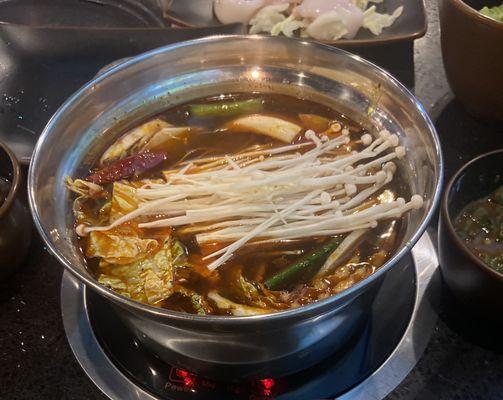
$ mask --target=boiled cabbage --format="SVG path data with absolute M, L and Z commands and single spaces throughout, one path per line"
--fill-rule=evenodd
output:
M 339 14 L 335 11 L 330 11 L 319 16 L 308 26 L 306 31 L 308 35 L 315 39 L 320 40 L 330 41 L 337 40 L 341 38 L 349 32 Z
M 398 7 L 392 14 L 386 14 L 376 13 L 376 6 L 370 6 L 364 13 L 363 27 L 368 29 L 375 35 L 380 35 L 383 29 L 389 27 L 394 23 L 397 18 L 399 18 L 403 11 L 403 6 Z
M 157 240 L 153 239 L 144 239 L 139 236 L 138 229 L 125 225 L 106 231 L 94 231 L 89 234 L 86 249 L 86 256 L 90 258 L 99 257 L 104 261 L 111 264 L 128 264 L 142 259 L 154 251 L 159 247 Z
M 263 32 L 270 33 L 275 25 L 287 19 L 283 13 L 289 8 L 289 4 L 279 4 L 277 5 L 273 5 L 267 6 L 261 9 L 250 21 L 251 26 L 249 32 L 250 34 L 254 34 Z
M 352 0 L 354 4 L 358 6 L 362 11 L 365 11 L 367 8 L 369 3 L 383 3 L 384 0 Z
M 169 236 L 164 242 L 161 248 L 154 254 L 140 261 L 131 263 L 126 265 L 103 265 L 101 269 L 103 272 L 98 279 L 100 283 L 107 286 L 125 296 L 144 303 L 155 305 L 162 301 L 167 299 L 174 293 L 173 284 L 175 269 L 180 266 L 183 266 L 187 262 L 185 251 L 181 243 Z
M 125 184 L 120 182 L 114 182 L 113 186 L 111 203 L 110 218 L 110 223 L 138 208 L 140 201 L 136 195 L 136 188 L 130 185 Z
M 496 20 L 500 22 L 503 22 L 503 2 L 500 6 L 488 7 L 486 6 L 480 10 L 480 13 L 491 18 Z
M 288 37 L 293 37 L 294 33 L 299 29 L 304 28 L 308 25 L 302 21 L 296 20 L 293 14 L 284 20 L 276 24 L 271 30 L 271 35 L 276 36 L 282 33 L 283 34 Z

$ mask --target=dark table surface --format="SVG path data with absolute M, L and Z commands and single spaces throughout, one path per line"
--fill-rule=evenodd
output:
M 34 239 L 24 266 L 10 278 L 0 284 L 0 399 L 106 399 L 80 369 L 65 338 L 60 312 L 59 295 L 62 268 L 47 252 L 38 236 L 34 233 Z M 391 400 L 433 399 L 438 400 L 490 400 L 503 399 L 503 352 L 497 336 L 503 334 L 464 314 L 463 310 L 453 303 L 446 290 L 439 311 L 440 318 L 427 349 L 417 365 L 405 380 L 387 398 Z M 429 31 L 426 37 L 416 42 L 414 54 L 415 66 L 415 92 L 436 121 L 436 126 L 442 142 L 446 163 L 446 177 L 450 176 L 464 162 L 483 152 L 503 147 L 503 127 L 478 121 L 466 114 L 458 103 L 452 98 L 444 75 L 439 46 L 439 32 L 436 0 L 427 0 L 429 24 Z

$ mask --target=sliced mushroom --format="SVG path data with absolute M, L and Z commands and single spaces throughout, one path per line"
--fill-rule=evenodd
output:
M 236 119 L 230 122 L 227 126 L 228 129 L 234 132 L 250 132 L 267 136 L 288 143 L 292 142 L 295 137 L 301 132 L 302 127 L 286 120 L 270 116 L 258 114 L 254 114 Z
M 299 118 L 307 129 L 310 129 L 318 133 L 326 131 L 329 127 L 330 123 L 330 119 L 314 114 L 299 114 Z
M 168 147 L 173 144 L 176 145 L 185 139 L 189 133 L 200 130 L 199 128 L 189 127 L 167 127 L 163 128 L 154 134 L 142 148 L 142 150 L 162 150 L 166 151 Z
M 332 271 L 338 266 L 346 259 L 343 257 L 349 255 L 351 250 L 353 250 L 358 244 L 364 235 L 364 234 L 368 232 L 368 229 L 360 229 L 354 231 L 346 237 L 342 243 L 331 253 L 323 265 L 318 272 L 315 277 L 316 278 L 326 275 Z
M 123 135 L 107 149 L 100 159 L 100 164 L 103 165 L 108 164 L 118 159 L 123 158 L 128 155 L 128 151 L 141 142 L 145 143 L 156 133 L 162 129 L 170 127 L 170 124 L 160 119 L 155 119 L 145 123 Z
M 99 185 L 85 180 L 79 179 L 72 180 L 70 177 L 66 177 L 65 184 L 69 190 L 85 198 L 95 198 L 106 197 L 107 194 L 103 187 Z

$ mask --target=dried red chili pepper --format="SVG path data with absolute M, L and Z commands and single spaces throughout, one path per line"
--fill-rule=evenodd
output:
M 165 152 L 153 151 L 146 151 L 116 161 L 109 165 L 93 173 L 85 179 L 96 184 L 104 184 L 114 182 L 118 180 L 130 177 L 134 175 L 138 175 L 145 171 L 153 168 L 167 159 L 167 155 Z

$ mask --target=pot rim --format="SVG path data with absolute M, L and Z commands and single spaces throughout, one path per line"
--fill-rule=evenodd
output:
M 7 155 L 10 161 L 12 168 L 12 180 L 9 191 L 6 197 L 4 202 L 0 206 L 0 218 L 6 215 L 8 211 L 12 205 L 14 201 L 20 186 L 21 176 L 21 170 L 20 165 L 15 155 L 10 149 L 4 142 L 0 141 L 0 147 Z
M 323 44 L 297 39 L 256 35 L 217 35 L 168 45 L 143 53 L 115 66 L 94 78 L 67 99 L 51 118 L 42 133 L 36 145 L 30 166 L 28 180 L 28 195 L 30 207 L 37 228 L 49 250 L 64 267 L 81 281 L 94 290 L 124 308 L 162 319 L 181 322 L 196 322 L 204 324 L 212 323 L 223 324 L 227 326 L 238 324 L 252 324 L 257 321 L 264 322 L 276 322 L 289 319 L 302 318 L 304 314 L 317 315 L 327 310 L 335 303 L 344 304 L 348 302 L 352 296 L 359 293 L 363 288 L 383 275 L 405 255 L 414 246 L 426 229 L 439 203 L 442 189 L 444 164 L 438 135 L 434 126 L 424 107 L 405 86 L 385 70 L 366 60 L 357 55 L 348 52 L 342 49 Z M 320 301 L 296 308 L 273 313 L 249 316 L 239 316 L 197 315 L 173 311 L 152 306 L 129 299 L 100 284 L 94 279 L 89 278 L 72 267 L 71 262 L 58 252 L 52 241 L 50 233 L 43 227 L 40 219 L 33 189 L 36 176 L 34 166 L 37 162 L 39 151 L 45 139 L 67 108 L 83 94 L 90 89 L 117 72 L 140 63 L 144 60 L 181 47 L 200 45 L 220 41 L 244 40 L 296 42 L 298 46 L 308 46 L 343 55 L 374 70 L 388 80 L 414 104 L 429 130 L 438 162 L 437 172 L 435 178 L 436 184 L 429 209 L 420 225 L 409 241 L 380 268 L 370 276 L 344 291 Z
M 503 31 L 503 23 L 496 20 L 483 14 L 479 11 L 467 4 L 462 0 L 446 0 L 449 1 L 462 12 L 471 17 L 474 18 L 480 22 L 502 31 Z
M 486 265 L 484 262 L 471 252 L 459 236 L 456 231 L 453 224 L 450 212 L 449 204 L 449 198 L 453 187 L 463 173 L 469 169 L 474 164 L 484 158 L 498 154 L 500 154 L 503 158 L 503 148 L 484 153 L 470 160 L 460 167 L 448 183 L 442 197 L 441 210 L 443 215 L 444 215 L 447 228 L 449 234 L 453 239 L 457 247 L 463 252 L 465 256 L 469 258 L 473 264 L 477 265 L 481 269 L 492 277 L 503 282 L 503 273 L 500 273 Z

